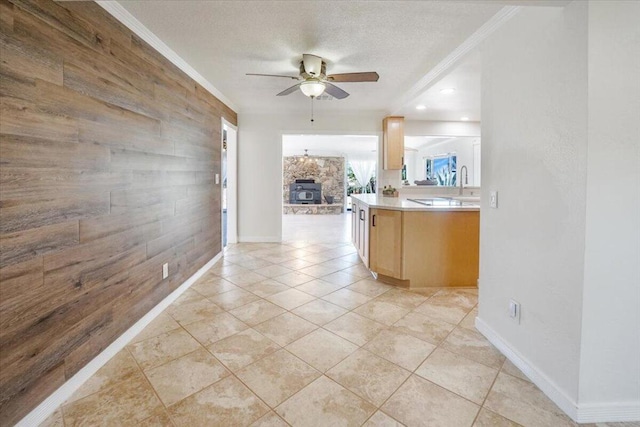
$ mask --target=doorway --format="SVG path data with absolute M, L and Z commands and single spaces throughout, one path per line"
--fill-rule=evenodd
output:
M 351 231 L 350 193 L 375 192 L 376 182 L 379 135 L 291 134 L 283 134 L 282 139 L 282 237 L 283 241 L 298 240 L 321 242 L 350 242 Z
M 237 128 L 222 118 L 222 138 L 221 161 L 221 242 L 223 250 L 230 244 L 237 243 Z

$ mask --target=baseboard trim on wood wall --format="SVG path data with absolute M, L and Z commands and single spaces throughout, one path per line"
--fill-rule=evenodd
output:
M 517 351 L 511 348 L 509 344 L 492 328 L 480 318 L 476 317 L 475 326 L 490 342 L 518 368 L 550 399 L 573 420 L 578 423 L 623 422 L 640 420 L 640 402 L 611 402 L 579 404 L 568 396 L 546 375 Z
M 222 257 L 222 252 L 220 252 L 164 299 L 153 308 L 85 366 L 21 420 L 17 423 L 15 427 L 29 427 L 39 425 L 43 422 L 95 373 L 123 348 L 185 291 L 191 286 Z

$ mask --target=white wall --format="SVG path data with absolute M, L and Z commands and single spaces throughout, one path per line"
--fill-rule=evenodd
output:
M 479 122 L 471 122 L 437 121 L 415 120 L 406 120 L 404 128 L 405 136 L 469 136 L 473 137 L 481 135 L 481 127 Z
M 564 8 L 526 8 L 493 34 L 482 47 L 482 202 L 480 253 L 479 320 L 533 367 L 551 380 L 557 390 L 571 401 L 577 401 L 578 395 L 586 192 L 585 188 L 587 147 L 587 2 L 575 2 Z M 508 301 L 512 298 L 521 303 L 522 312 L 520 325 L 508 317 Z M 489 193 L 493 190 L 499 190 L 498 210 L 489 208 Z
M 589 11 L 589 139 L 587 189 L 585 275 L 580 376 L 579 404 L 599 406 L 603 403 L 632 404 L 640 411 L 640 102 L 640 2 L 607 2 L 590 2 Z
M 281 222 L 282 210 L 281 202 L 282 184 L 282 134 L 356 134 L 381 135 L 383 113 L 371 112 L 359 114 L 316 114 L 314 125 L 309 122 L 309 115 L 306 111 L 300 114 L 284 113 L 238 113 L 238 145 L 239 149 L 238 164 L 239 181 L 238 232 L 240 241 L 280 241 L 282 231 Z
M 533 380 L 564 410 L 579 422 L 640 420 L 640 100 L 640 2 L 574 2 L 562 9 L 526 8 L 488 39 L 483 48 L 482 109 L 482 194 L 479 329 L 531 374 Z M 506 314 L 510 297 L 522 303 L 522 323 L 513 322 Z M 499 190 L 498 210 L 488 208 L 489 191 Z

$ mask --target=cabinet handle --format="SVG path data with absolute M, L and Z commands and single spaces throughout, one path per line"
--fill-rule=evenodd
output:
M 366 220 L 364 218 L 364 210 L 360 209 L 360 213 L 359 216 L 361 221 L 362 221 Z
M 376 226 L 375 222 L 376 216 L 375 213 L 372 217 L 372 226 L 374 227 Z

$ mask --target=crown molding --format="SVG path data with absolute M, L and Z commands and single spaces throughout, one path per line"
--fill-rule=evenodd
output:
M 113 0 L 95 0 L 95 2 L 120 22 L 150 45 L 167 59 L 227 106 L 236 112 L 238 111 L 238 106 L 229 99 L 183 59 L 150 30 L 129 12 L 119 3 Z
M 520 6 L 505 6 L 448 55 L 425 75 L 403 95 L 393 103 L 390 114 L 394 114 L 400 111 L 406 105 L 415 99 L 439 80 L 455 65 L 464 57 L 474 49 L 490 35 L 519 12 L 523 8 Z

